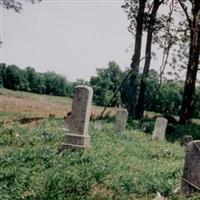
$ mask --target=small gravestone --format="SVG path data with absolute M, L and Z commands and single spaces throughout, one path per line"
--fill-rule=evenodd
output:
M 156 120 L 156 122 L 154 128 L 152 139 L 155 140 L 160 141 L 164 140 L 165 136 L 166 129 L 168 120 L 164 118 L 160 117 L 159 116 Z
M 186 135 L 182 138 L 181 143 L 182 144 L 180 145 L 185 146 L 192 141 L 193 141 L 193 137 L 190 135 Z
M 90 137 L 88 134 L 88 129 L 91 112 L 91 107 L 93 92 L 92 88 L 87 86 L 77 86 L 75 89 L 74 99 L 73 99 L 71 115 L 66 117 L 65 120 L 65 126 L 64 130 L 66 134 L 59 150 L 61 151 L 64 149 L 83 149 L 90 146 Z
M 183 171 L 183 176 L 181 186 L 181 192 L 186 195 L 196 191 L 200 191 L 200 140 L 196 140 L 189 143 L 188 144 L 186 150 L 185 163 Z
M 101 122 L 102 121 L 98 120 L 94 122 L 94 129 L 99 130 L 101 130 Z
M 121 133 L 125 130 L 127 121 L 128 114 L 127 110 L 123 109 L 121 109 L 117 111 L 116 118 L 115 130 L 119 133 Z

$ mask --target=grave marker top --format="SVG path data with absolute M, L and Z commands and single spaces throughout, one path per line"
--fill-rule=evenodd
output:
M 88 134 L 88 128 L 91 112 L 91 105 L 92 101 L 93 91 L 91 87 L 85 86 L 80 85 L 75 88 L 75 93 L 72 106 L 72 113 L 71 118 L 69 124 L 69 130 L 75 134 L 85 135 Z

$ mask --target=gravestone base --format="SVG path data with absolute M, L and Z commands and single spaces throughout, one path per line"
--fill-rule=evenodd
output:
M 63 143 L 61 143 L 61 147 L 60 148 L 61 150 L 68 149 L 84 149 L 89 147 L 90 145 L 90 136 L 88 135 L 80 135 L 71 133 L 67 133 L 64 137 Z

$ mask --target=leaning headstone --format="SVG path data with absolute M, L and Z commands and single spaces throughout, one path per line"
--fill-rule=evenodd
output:
M 88 134 L 88 129 L 91 112 L 91 107 L 93 92 L 92 88 L 87 86 L 77 86 L 75 89 L 74 99 L 73 99 L 71 115 L 66 117 L 65 122 L 66 124 L 64 130 L 66 134 L 59 150 L 61 151 L 64 149 L 83 149 L 90 146 L 90 137 Z
M 99 130 L 101 130 L 101 122 L 102 121 L 98 120 L 94 122 L 94 129 Z
M 164 118 L 160 117 L 159 116 L 156 120 L 156 122 L 154 128 L 152 139 L 155 140 L 160 141 L 164 140 L 165 136 L 166 129 L 168 120 Z
M 116 118 L 115 130 L 119 133 L 121 133 L 125 130 L 127 121 L 128 114 L 127 110 L 123 109 L 121 109 L 117 111 Z
M 181 186 L 181 192 L 184 194 L 190 194 L 195 191 L 200 191 L 200 140 L 196 140 L 191 142 L 187 144 L 186 152 L 185 163 L 183 171 L 183 176 Z
M 190 135 L 186 135 L 182 138 L 181 143 L 182 144 L 180 145 L 185 146 L 192 141 L 193 141 L 193 137 Z

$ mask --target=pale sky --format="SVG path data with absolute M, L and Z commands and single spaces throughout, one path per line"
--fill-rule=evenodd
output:
M 82 0 L 77 1 L 75 0 L 43 0 L 42 2 L 34 5 L 29 4 L 25 4 L 22 13 L 18 14 L 11 10 L 1 9 L 1 34 L 3 42 L 0 61 L 9 64 L 15 64 L 22 68 L 29 66 L 34 67 L 38 72 L 54 71 L 65 76 L 72 81 L 78 78 L 82 78 L 88 81 L 91 76 L 96 74 L 95 69 L 98 68 L 107 67 L 108 62 L 114 60 L 123 69 L 129 67 L 133 49 L 128 52 L 125 50 L 129 49 L 133 42 L 133 39 L 127 29 L 129 23 L 126 18 L 126 13 L 120 8 L 124 1 L 118 0 L 113 1 L 107 0 L 90 1 Z
M 109 61 L 114 61 L 119 65 L 122 70 L 130 66 L 133 49 L 134 38 L 127 30 L 129 23 L 126 14 L 121 8 L 124 0 L 45 0 L 37 4 L 23 3 L 24 8 L 20 15 L 14 11 L 1 8 L 0 21 L 0 33 L 3 44 L 0 50 L 0 61 L 9 64 L 15 64 L 22 69 L 28 66 L 34 67 L 39 72 L 53 71 L 66 77 L 69 81 L 74 81 L 79 78 L 89 80 L 91 76 L 96 75 L 95 68 L 106 68 Z M 162 51 L 155 47 L 152 47 L 158 58 L 152 61 L 151 68 L 159 70 L 162 57 Z M 144 37 L 143 42 L 143 53 L 146 40 Z M 181 76 L 184 80 L 185 73 Z M 20 0 L 25 3 L 28 0 Z M 143 62 L 140 66 L 143 67 Z

